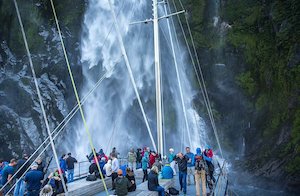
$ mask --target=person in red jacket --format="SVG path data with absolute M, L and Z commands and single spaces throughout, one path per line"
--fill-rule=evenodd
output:
M 154 163 L 155 163 L 155 159 L 158 158 L 158 154 L 156 154 L 153 150 L 150 154 L 149 159 L 149 166 L 151 169 Z
M 211 180 L 212 180 L 215 184 L 216 180 L 213 174 L 214 172 L 214 165 L 212 161 L 213 153 L 213 152 L 210 146 L 208 145 L 207 144 L 203 153 L 203 156 L 207 164 L 209 172 L 209 176 Z
M 98 161 L 99 161 L 104 157 L 105 158 L 105 162 L 109 161 L 108 160 L 108 158 L 105 154 L 103 150 L 104 149 L 100 149 L 98 153 L 99 154 L 98 157 Z

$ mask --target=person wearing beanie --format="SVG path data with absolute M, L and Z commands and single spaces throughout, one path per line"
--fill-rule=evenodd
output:
M 206 195 L 206 181 L 207 165 L 203 157 L 203 155 L 200 148 L 198 148 L 196 149 L 195 160 L 195 177 L 196 195 L 199 196 L 200 196 L 200 182 L 202 185 L 202 195 Z
M 115 180 L 115 195 L 122 196 L 124 196 L 128 194 L 128 189 L 130 186 L 131 185 L 129 181 L 126 177 L 123 176 L 123 172 L 120 168 L 117 172 L 118 176 Z

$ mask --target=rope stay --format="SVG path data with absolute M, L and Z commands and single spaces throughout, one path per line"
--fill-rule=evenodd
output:
M 199 59 L 198 54 L 196 50 L 196 49 L 193 37 L 189 23 L 186 15 L 185 14 L 185 18 L 187 25 L 189 33 L 189 34 L 191 38 L 193 49 L 196 59 L 198 67 L 200 73 L 201 79 L 203 83 L 204 93 L 205 91 L 205 96 L 207 97 L 207 101 L 210 111 L 213 123 L 214 129 L 213 129 L 216 136 L 216 141 L 217 139 L 218 146 L 220 150 L 221 157 L 224 158 L 223 156 L 223 152 L 219 141 L 219 138 L 215 122 L 214 116 L 212 111 L 211 104 L 207 91 L 207 89 L 206 87 L 203 73 Z M 181 6 L 183 9 L 183 5 L 181 1 L 182 0 L 179 0 Z
M 51 134 L 49 124 L 45 110 L 43 103 L 42 97 L 40 92 L 38 83 L 32 60 L 30 51 L 29 49 L 27 40 L 23 24 L 21 18 L 18 6 L 16 0 L 14 0 L 14 4 L 16 9 L 17 16 L 20 26 L 22 35 L 26 50 L 29 61 L 30 66 L 34 81 L 37 92 L 38 97 L 40 106 L 42 111 L 43 117 L 46 127 L 47 132 L 49 137 L 51 146 L 55 159 L 56 164 L 58 169 L 61 171 L 61 170 L 57 154 L 53 140 L 53 138 Z M 63 176 L 61 172 L 59 172 L 60 178 L 62 179 L 63 189 L 67 196 L 68 194 L 68 190 L 67 190 L 65 182 Z M 12 189 L 10 189 L 7 194 L 8 195 L 11 190 L 12 192 Z
M 178 69 L 178 62 L 177 62 L 175 50 L 172 35 L 170 25 L 169 18 L 167 18 L 167 22 L 169 37 L 171 44 L 172 55 L 174 62 L 175 69 L 177 78 L 178 85 L 179 87 L 181 103 L 183 111 L 185 122 L 186 127 L 188 134 L 189 143 L 190 147 L 192 145 L 191 138 L 189 123 L 188 124 L 186 108 L 184 101 L 182 88 L 180 75 Z M 164 10 L 166 15 L 168 15 L 167 9 L 166 7 L 166 3 L 164 3 Z
M 113 17 L 115 29 L 117 33 L 117 37 L 120 47 L 122 53 L 124 58 L 125 62 L 130 78 L 132 84 L 138 101 L 143 117 L 147 128 L 148 133 L 150 137 L 154 150 L 157 151 L 157 148 L 153 137 L 152 134 L 148 120 L 144 110 L 144 108 L 139 94 L 133 74 L 130 64 L 124 44 L 117 21 L 116 15 L 112 5 L 111 0 L 108 0 L 111 12 Z
M 97 167 L 100 173 L 101 179 L 105 190 L 107 195 L 109 195 L 106 184 L 104 180 L 102 172 L 97 158 L 90 132 L 85 119 L 84 113 L 82 107 L 77 90 L 70 65 L 66 51 L 64 43 L 62 36 L 61 30 L 59 25 L 57 16 L 54 4 L 53 5 L 53 0 L 50 0 L 53 13 L 55 20 L 55 21 L 59 35 L 63 51 L 67 66 L 69 74 L 72 84 L 74 92 L 79 108 L 80 112 L 87 135 L 89 140 L 90 146 L 92 150 L 94 157 L 95 158 Z
M 186 34 L 183 27 L 181 20 L 179 16 L 177 16 L 181 30 L 182 31 L 186 46 L 188 50 L 196 76 L 198 82 L 203 96 L 205 105 L 207 109 L 208 113 L 212 126 L 217 143 L 220 150 L 220 154 L 223 159 L 223 152 L 220 143 L 217 131 L 213 114 L 211 107 L 210 100 L 207 93 L 205 82 L 203 75 L 203 74 L 199 60 L 199 59 L 191 32 L 187 17 L 185 14 L 186 23 L 188 24 L 189 34 L 192 41 L 193 53 L 194 51 L 197 60 L 197 64 L 199 69 L 200 74 L 200 78 L 196 67 L 196 65 L 190 47 L 188 43 Z M 177 11 L 177 8 L 174 0 L 172 0 L 175 11 Z M 182 8 L 183 8 L 183 6 L 181 2 L 181 0 L 179 0 Z M 173 22 L 174 27 L 175 29 L 175 26 Z M 169 4 L 169 8 L 170 10 L 170 6 Z

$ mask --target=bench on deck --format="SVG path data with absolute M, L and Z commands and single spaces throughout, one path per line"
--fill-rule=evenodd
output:
M 145 182 L 138 185 L 136 191 L 128 193 L 129 196 L 134 196 L 132 195 L 141 196 L 157 196 L 158 194 L 157 192 L 153 191 L 149 191 L 148 188 L 148 181 Z M 159 185 L 163 187 L 166 190 L 173 186 L 174 184 L 172 179 L 159 179 Z
M 85 177 L 84 179 L 78 180 L 68 184 L 68 191 L 69 195 L 76 196 L 83 196 L 81 195 L 88 196 L 92 196 L 96 194 L 105 190 L 101 179 L 97 179 L 96 181 L 86 181 Z M 112 183 L 111 178 L 106 177 L 105 180 L 105 184 L 106 182 L 107 189 L 109 189 L 112 187 Z

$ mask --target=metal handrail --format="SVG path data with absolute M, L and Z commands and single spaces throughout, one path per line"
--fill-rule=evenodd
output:
M 87 161 L 82 161 L 78 162 L 75 164 L 74 173 L 74 180 L 80 179 L 87 176 L 89 172 L 90 161 L 86 160 Z M 121 165 L 127 165 L 127 158 L 118 158 L 120 166 Z M 53 171 L 58 168 L 54 166 L 48 168 L 48 173 L 47 173 L 49 176 L 49 173 L 53 172 Z

